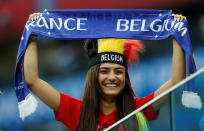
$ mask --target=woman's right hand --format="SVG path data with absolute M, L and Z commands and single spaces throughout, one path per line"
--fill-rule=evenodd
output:
M 34 13 L 30 14 L 29 19 L 30 20 L 34 21 L 41 17 L 43 13 L 37 12 L 39 13 Z
M 30 20 L 34 21 L 38 19 L 42 16 L 43 13 L 39 13 L 41 12 L 37 13 L 34 13 L 30 14 L 28 20 Z M 37 37 L 30 36 L 29 41 L 30 42 L 34 42 L 32 41 L 37 42 Z

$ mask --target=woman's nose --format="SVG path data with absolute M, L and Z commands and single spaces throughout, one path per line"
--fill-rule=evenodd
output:
M 114 72 L 112 71 L 111 71 L 108 76 L 108 80 L 112 82 L 114 82 L 116 80 L 116 76 Z

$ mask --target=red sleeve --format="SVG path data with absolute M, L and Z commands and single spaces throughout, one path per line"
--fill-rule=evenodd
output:
M 150 106 L 149 106 L 142 110 L 142 111 L 146 117 L 148 121 L 153 120 L 154 120 L 158 119 L 159 113 L 159 111 L 155 112 L 153 111 L 152 106 L 151 104 Z M 151 94 L 145 97 L 138 99 L 140 98 L 134 98 L 136 109 L 137 109 L 150 101 L 154 98 L 154 93 L 151 93 Z
M 60 103 L 59 110 L 58 112 L 54 112 L 55 118 L 56 120 L 61 122 L 65 125 L 71 130 L 74 130 L 77 124 L 79 118 L 81 106 L 82 101 L 79 100 L 69 96 L 70 95 L 66 95 L 62 93 L 60 93 Z

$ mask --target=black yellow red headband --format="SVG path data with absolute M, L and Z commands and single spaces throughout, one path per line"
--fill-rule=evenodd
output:
M 89 63 L 89 67 L 90 67 L 97 64 L 102 63 L 107 63 L 105 62 L 112 63 L 120 64 L 126 67 L 127 69 L 127 61 L 125 56 L 121 54 L 114 52 L 103 52 L 105 53 L 100 53 L 96 55 L 92 58 L 90 59 Z
M 126 67 L 127 69 L 127 64 L 135 62 L 135 63 L 138 62 L 139 59 L 138 54 L 139 56 L 139 52 L 143 52 L 144 50 L 144 49 L 143 45 L 139 42 L 135 40 L 131 40 L 112 38 L 107 38 L 105 39 L 98 39 L 96 43 L 94 44 L 98 44 L 94 47 L 96 47 L 96 51 L 95 54 L 90 57 L 89 66 L 89 68 L 94 65 L 107 62 L 120 64 Z

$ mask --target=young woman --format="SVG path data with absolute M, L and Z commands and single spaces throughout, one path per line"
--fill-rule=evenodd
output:
M 37 39 L 32 37 L 31 37 L 26 51 L 24 57 L 24 73 L 26 82 L 31 91 L 53 110 L 55 115 L 56 120 L 60 121 L 65 124 L 68 128 L 72 130 L 83 131 L 89 131 L 100 130 L 108 127 L 120 119 L 127 115 L 133 111 L 159 95 L 170 88 L 177 83 L 185 78 L 185 57 L 184 52 L 178 44 L 174 38 L 173 41 L 173 47 L 172 70 L 172 74 L 170 79 L 157 90 L 153 93 L 143 98 L 134 98 L 134 93 L 132 88 L 127 70 L 127 62 L 126 57 L 123 53 L 119 53 L 114 51 L 105 50 L 104 52 L 99 52 L 99 48 L 102 48 L 99 43 L 109 43 L 106 45 L 111 45 L 112 41 L 123 41 L 123 43 L 127 42 L 126 40 L 118 39 L 110 39 L 90 40 L 86 41 L 86 51 L 90 58 L 90 64 L 85 83 L 85 87 L 84 91 L 83 100 L 79 100 L 59 92 L 46 82 L 38 77 L 38 66 Z M 165 100 L 163 99 L 146 108 L 143 112 L 148 120 L 156 119 L 158 116 L 158 112 L 160 107 Z M 174 19 L 181 21 L 181 20 L 186 19 L 183 15 L 173 15 Z M 41 15 L 41 13 L 35 13 L 30 15 L 29 19 L 35 19 Z M 111 60 L 112 61 L 108 61 L 110 56 Z

